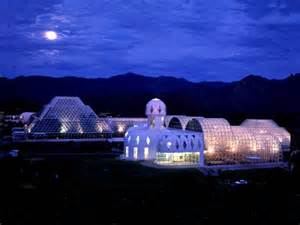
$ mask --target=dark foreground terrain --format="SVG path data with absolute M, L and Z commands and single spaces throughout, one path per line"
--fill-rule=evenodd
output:
M 31 225 L 78 224 L 92 225 L 101 224 L 257 224 L 300 224 L 300 192 L 296 186 L 296 178 L 281 169 L 275 169 L 251 171 L 227 172 L 218 177 L 205 177 L 197 170 L 192 169 L 180 170 L 173 169 L 163 170 L 148 168 L 132 163 L 117 161 L 111 158 L 85 155 L 87 156 L 56 156 L 36 158 L 31 160 L 11 159 L 0 159 L 0 173 L 1 177 L 0 194 L 0 225 L 21 224 Z M 235 180 L 244 179 L 248 181 L 248 185 L 235 185 Z

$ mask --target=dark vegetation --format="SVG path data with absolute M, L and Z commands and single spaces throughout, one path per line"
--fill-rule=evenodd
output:
M 193 169 L 178 170 L 174 169 L 163 170 L 144 167 L 134 163 L 118 161 L 110 158 L 83 156 L 53 157 L 28 159 L 1 159 L 0 164 L 1 185 L 0 218 L 0 224 L 28 224 L 32 225 L 50 224 L 156 224 L 299 224 L 300 218 L 300 201 L 299 190 L 292 175 L 282 169 L 271 169 L 252 171 L 227 172 L 218 177 L 203 176 L 200 171 Z M 238 179 L 245 179 L 249 181 L 248 185 L 235 186 L 233 182 Z

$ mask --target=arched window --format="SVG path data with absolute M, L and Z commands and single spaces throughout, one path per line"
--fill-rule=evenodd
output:
M 173 142 L 169 141 L 168 140 L 167 145 L 168 150 L 171 148 L 172 144 L 172 143 Z
M 135 147 L 133 149 L 133 158 L 136 160 L 138 157 L 138 149 L 139 148 Z
M 148 159 L 149 157 L 149 147 L 145 147 L 144 150 L 144 159 Z
M 147 145 L 151 144 L 150 143 L 150 138 L 148 137 L 147 136 L 146 141 Z
M 182 128 L 183 130 L 182 125 L 180 121 L 177 117 L 173 117 L 170 121 L 169 124 L 169 128 L 180 129 L 182 130 Z
M 187 124 L 186 129 L 186 130 L 199 132 L 203 132 L 202 129 L 201 125 L 199 121 L 195 119 L 190 120 Z
M 125 157 L 128 158 L 129 156 L 129 147 L 127 145 L 125 148 Z

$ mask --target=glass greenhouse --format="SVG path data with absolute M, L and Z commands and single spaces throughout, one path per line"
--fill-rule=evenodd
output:
M 283 158 L 283 151 L 289 151 L 290 143 L 290 133 L 283 128 L 279 127 L 273 120 L 263 120 L 247 119 L 239 126 L 231 126 L 225 119 L 219 118 L 187 117 L 189 116 L 167 116 L 166 123 L 167 128 L 193 131 L 197 131 L 203 133 L 205 162 L 206 165 L 233 164 L 271 163 L 281 162 Z
M 147 119 L 145 118 L 127 118 L 111 117 L 109 118 L 105 118 L 105 120 L 112 130 L 113 136 L 118 137 L 124 137 L 124 135 L 128 128 L 136 126 L 145 126 L 147 123 Z
M 39 116 L 28 126 L 26 130 L 29 138 L 101 138 L 108 137 L 111 132 L 110 128 L 107 122 L 102 119 L 98 118 L 96 114 L 90 107 L 86 105 L 77 97 L 54 97 L 51 101 L 43 110 Z

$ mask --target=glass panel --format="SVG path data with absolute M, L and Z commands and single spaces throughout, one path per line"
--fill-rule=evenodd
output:
M 133 158 L 136 160 L 138 157 L 138 148 L 136 147 L 134 147 L 133 152 Z
M 149 157 L 149 149 L 150 148 L 146 147 L 144 149 L 144 159 L 148 159 Z
M 199 164 L 200 154 L 199 152 L 174 152 L 172 153 L 157 153 L 156 160 L 157 163 L 164 164 L 171 164 L 178 165 L 182 164 L 183 165 L 188 165 Z

